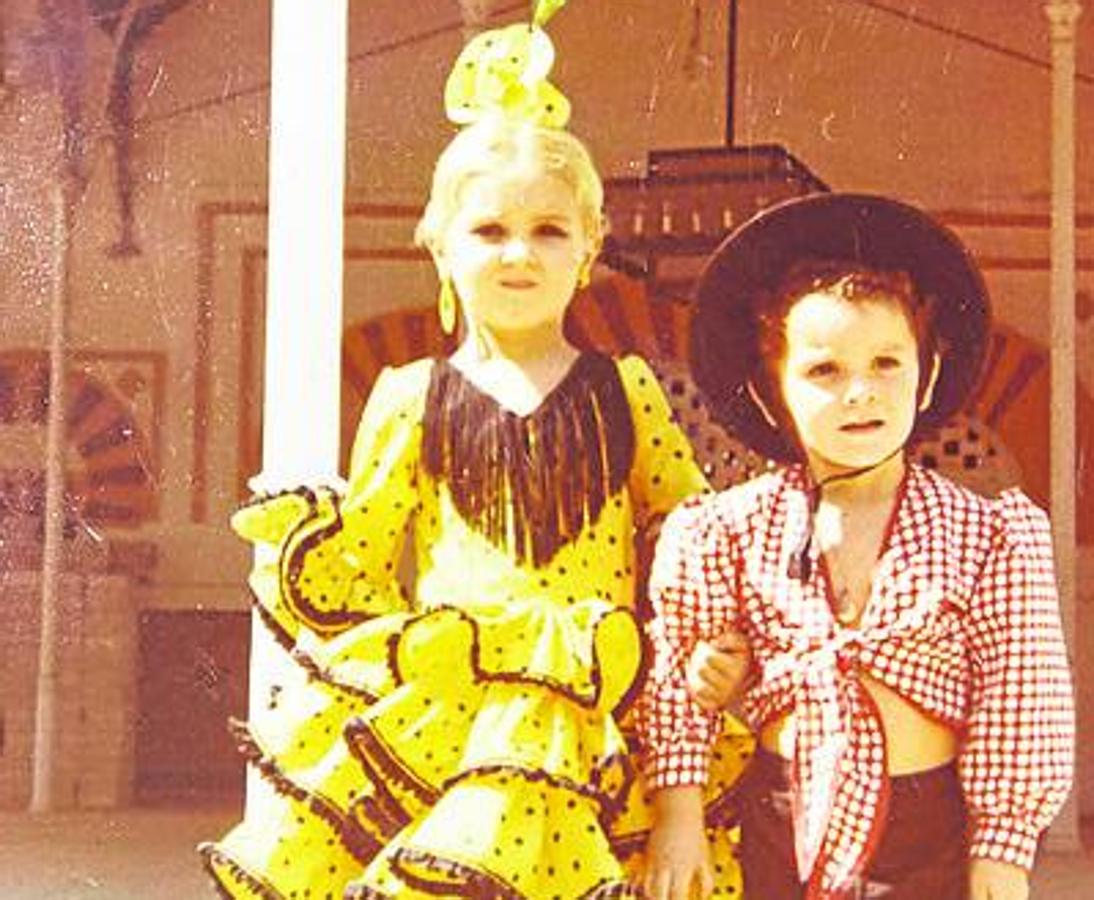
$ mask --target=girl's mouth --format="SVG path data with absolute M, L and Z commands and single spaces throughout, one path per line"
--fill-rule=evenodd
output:
M 840 427 L 841 431 L 853 433 L 866 433 L 881 428 L 883 424 L 882 420 L 874 419 L 868 421 L 849 423 Z

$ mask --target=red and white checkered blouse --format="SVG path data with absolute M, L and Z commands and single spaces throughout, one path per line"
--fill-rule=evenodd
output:
M 731 626 L 744 633 L 751 644 L 756 672 L 742 706 L 755 730 L 793 710 L 798 734 L 791 774 L 797 789 L 795 840 L 800 869 L 821 897 L 840 888 L 860 873 L 880 835 L 888 793 L 884 733 L 876 711 L 856 672 L 867 673 L 963 736 L 958 762 L 964 794 L 974 826 L 970 854 L 1031 867 L 1037 838 L 1061 807 L 1072 779 L 1074 715 L 1069 667 L 1059 616 L 1047 517 L 1017 490 L 986 500 L 929 471 L 910 465 L 875 573 L 872 596 L 857 626 L 842 627 L 833 616 L 827 579 L 815 556 L 810 579 L 803 582 L 788 576 L 788 561 L 808 525 L 810 484 L 803 467 L 782 468 L 724 492 L 695 498 L 675 510 L 663 527 L 651 576 L 653 667 L 639 710 L 649 784 L 654 788 L 704 783 L 709 749 L 720 717 L 705 712 L 687 695 L 683 667 L 697 640 L 711 640 Z

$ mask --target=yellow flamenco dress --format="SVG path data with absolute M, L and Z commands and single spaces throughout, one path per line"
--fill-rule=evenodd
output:
M 518 417 L 476 388 L 448 360 L 422 360 L 381 374 L 362 418 L 345 493 L 303 489 L 257 500 L 236 513 L 232 525 L 243 537 L 274 548 L 269 564 L 257 565 L 249 581 L 263 618 L 311 677 L 275 699 L 257 724 L 237 726 L 237 737 L 249 759 L 277 789 L 274 808 L 265 805 L 201 853 L 223 897 L 271 900 L 454 896 L 546 899 L 640 897 L 631 883 L 650 825 L 628 712 L 645 670 L 637 599 L 635 529 L 707 485 L 647 363 L 585 353 L 534 413 Z M 745 729 L 731 721 L 715 750 L 706 800 L 720 897 L 740 897 L 740 878 L 733 852 L 733 785 L 752 747 Z M 396 576 L 406 537 L 415 551 L 414 596 L 407 597 Z

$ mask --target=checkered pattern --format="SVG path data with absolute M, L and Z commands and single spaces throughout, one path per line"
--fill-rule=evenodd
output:
M 717 495 L 694 499 L 677 510 L 665 523 L 651 577 L 655 663 L 638 712 L 645 738 L 647 773 L 653 787 L 704 783 L 707 754 L 717 721 L 687 697 L 682 668 L 694 645 L 734 626 L 749 637 L 759 675 L 745 695 L 745 712 L 755 728 L 792 709 L 799 729 L 792 775 L 798 786 L 795 839 L 799 867 L 822 893 L 844 884 L 862 868 L 880 834 L 888 784 L 885 768 L 885 735 L 872 700 L 855 673 L 867 673 L 964 736 L 959 762 L 964 793 L 974 824 L 971 854 L 1030 867 L 1038 834 L 1050 823 L 1066 797 L 1072 777 L 1074 716 L 1069 669 L 1058 613 L 1049 527 L 1045 515 L 1016 490 L 988 501 L 927 470 L 911 465 L 877 570 L 871 601 L 857 629 L 841 628 L 832 614 L 826 578 L 818 564 L 806 583 L 789 578 L 786 565 L 809 517 L 806 474 L 798 467 L 784 468 Z

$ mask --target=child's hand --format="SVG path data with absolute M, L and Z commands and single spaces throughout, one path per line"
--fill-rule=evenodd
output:
M 713 874 L 704 826 L 701 789 L 697 787 L 687 786 L 661 789 L 654 797 L 654 823 L 647 846 L 643 888 L 649 900 L 688 900 L 709 898 L 713 891 Z
M 696 646 L 686 666 L 686 682 L 689 693 L 705 710 L 716 711 L 726 708 L 734 699 L 743 683 L 751 662 L 750 650 L 743 636 L 733 631 L 727 631 L 712 643 L 700 641 Z
M 1027 871 L 1019 866 L 991 859 L 973 858 L 970 867 L 970 900 L 1029 900 L 1029 880 Z

